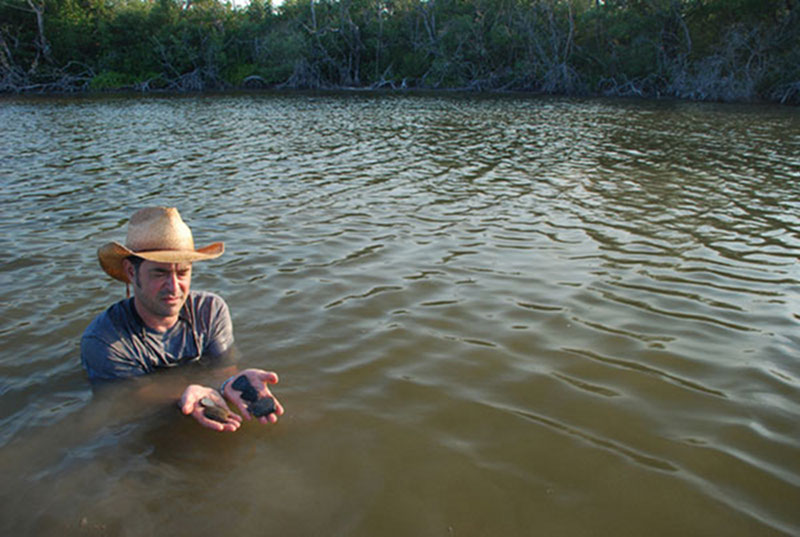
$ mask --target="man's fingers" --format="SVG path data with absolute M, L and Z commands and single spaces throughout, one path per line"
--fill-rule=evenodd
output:
M 265 383 L 272 384 L 276 384 L 279 382 L 279 378 L 277 374 L 273 372 L 263 372 L 262 379 Z
M 196 407 L 198 399 L 193 392 L 185 392 L 182 401 L 181 410 L 183 414 L 187 415 L 192 414 Z
M 275 384 L 279 382 L 278 376 L 276 373 L 259 369 L 248 369 L 242 372 L 246 376 L 251 380 L 255 380 L 260 383 L 269 384 Z
M 209 419 L 204 415 L 202 410 L 193 414 L 196 420 L 201 425 L 205 427 L 219 432 L 226 431 L 234 431 L 238 429 L 240 425 L 240 421 L 237 421 L 233 414 L 231 419 L 224 423 Z

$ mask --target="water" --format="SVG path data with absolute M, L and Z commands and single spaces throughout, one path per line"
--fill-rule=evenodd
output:
M 0 102 L 0 208 L 0 474 L 0 533 L 28 535 L 342 535 L 351 536 L 790 535 L 800 533 L 800 267 L 800 114 L 795 109 L 591 100 L 447 97 L 242 95 L 174 98 L 8 99 Z M 288 411 L 275 427 L 248 423 L 232 436 L 203 430 L 169 404 L 132 398 L 125 388 L 93 397 L 79 363 L 79 336 L 91 318 L 125 293 L 98 268 L 94 251 L 107 240 L 123 240 L 128 216 L 138 207 L 157 204 L 177 206 L 194 231 L 197 245 L 226 241 L 224 257 L 197 265 L 192 287 L 222 293 L 231 307 L 242 363 L 279 372 L 276 393 Z M 212 371 L 186 370 L 148 382 L 211 382 Z

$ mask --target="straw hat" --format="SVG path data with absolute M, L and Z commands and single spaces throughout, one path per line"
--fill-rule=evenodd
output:
M 98 259 L 103 270 L 114 278 L 126 283 L 130 283 L 123 269 L 123 261 L 127 256 L 135 255 L 147 260 L 166 263 L 180 263 L 211 259 L 218 257 L 224 252 L 224 243 L 217 242 L 203 248 L 195 249 L 191 231 L 181 218 L 176 208 L 153 207 L 137 211 L 129 220 L 126 241 L 124 246 L 116 242 L 111 242 L 98 249 Z

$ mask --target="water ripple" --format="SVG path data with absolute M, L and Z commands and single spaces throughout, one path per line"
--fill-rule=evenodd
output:
M 634 462 L 660 471 L 677 472 L 679 469 L 669 462 L 653 457 L 612 441 L 592 435 L 554 420 L 528 412 L 520 410 L 515 410 L 514 412 L 522 418 L 535 422 L 579 438 L 601 448 L 610 450 L 628 458 Z
M 727 398 L 724 392 L 703 386 L 697 383 L 640 363 L 628 360 L 603 356 L 593 352 L 583 349 L 579 349 L 563 348 L 564 351 L 573 353 L 601 363 L 623 368 L 666 379 L 687 388 L 718 397 Z

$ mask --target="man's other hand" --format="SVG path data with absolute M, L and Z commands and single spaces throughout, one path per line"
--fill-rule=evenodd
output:
M 264 424 L 277 422 L 279 416 L 283 415 L 284 409 L 278 400 L 274 396 L 269 389 L 268 385 L 279 383 L 278 375 L 273 372 L 269 372 L 264 370 L 251 368 L 243 370 L 226 382 L 223 395 L 233 402 L 239 409 L 245 419 L 251 419 L 252 417 L 248 409 L 249 402 L 242 398 L 242 391 L 237 390 L 231 385 L 241 376 L 245 376 L 258 395 L 259 399 L 266 397 L 272 397 L 274 401 L 275 411 L 266 416 L 257 418 L 260 423 Z

